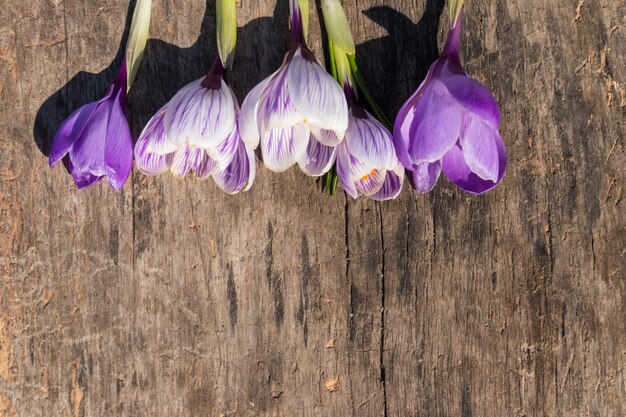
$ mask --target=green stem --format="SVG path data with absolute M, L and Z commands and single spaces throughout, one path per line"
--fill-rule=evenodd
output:
M 392 123 L 379 107 L 369 89 L 357 65 L 355 55 L 348 55 L 348 60 L 350 64 L 352 74 L 356 80 L 359 90 L 362 94 L 365 100 L 376 117 L 378 119 L 385 124 L 388 129 L 392 130 L 394 128 Z

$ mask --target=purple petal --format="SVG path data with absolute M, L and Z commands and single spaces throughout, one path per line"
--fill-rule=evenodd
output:
M 289 96 L 298 113 L 302 115 L 310 125 L 335 132 L 341 140 L 348 126 L 348 111 L 346 98 L 342 89 L 334 79 L 319 63 L 310 52 L 299 48 L 295 53 L 293 58 L 288 67 L 288 78 Z
M 67 154 L 74 143 L 80 136 L 87 123 L 100 102 L 92 102 L 78 109 L 74 112 L 66 119 L 57 132 L 54 138 L 50 149 L 49 162 L 51 167 L 57 163 Z
M 236 123 L 236 105 L 233 101 L 232 93 L 223 81 L 220 89 L 208 89 L 201 86 L 202 80 L 196 80 L 180 90 L 168 104 L 164 119 L 165 126 L 169 141 L 178 145 L 186 144 L 205 149 L 212 146 L 217 146 L 227 136 L 232 132 Z
M 447 63 L 442 68 L 440 78 L 453 98 L 463 107 L 468 111 L 477 115 L 490 125 L 492 128 L 497 129 L 499 125 L 499 111 L 497 102 L 490 91 L 482 84 L 476 80 L 470 77 L 463 71 L 457 72 L 453 63 Z
M 106 173 L 109 183 L 114 190 L 119 191 L 123 186 L 129 176 L 132 169 L 133 157 L 133 141 L 127 119 L 121 106 L 120 101 L 116 99 L 113 103 L 107 129 L 107 137 L 104 152 L 104 158 Z
M 411 173 L 413 185 L 417 192 L 422 193 L 427 193 L 431 191 L 436 184 L 441 172 L 441 161 L 437 161 L 433 163 L 423 163 L 416 166 Z
M 109 119 L 115 99 L 111 98 L 99 104 L 86 124 L 80 136 L 74 143 L 69 152 L 70 159 L 76 171 L 85 173 L 88 172 L 95 176 L 102 176 L 106 175 L 106 171 L 104 157 L 107 138 Z
M 243 141 L 239 141 L 236 154 L 232 161 L 225 170 L 219 171 L 212 175 L 216 183 L 223 191 L 229 194 L 235 194 L 242 190 L 246 183 L 248 184 L 246 191 L 250 188 L 254 180 L 255 164 L 254 154 L 251 150 L 247 148 Z
M 426 77 L 422 82 L 416 91 L 404 104 L 401 108 L 394 122 L 393 139 L 397 155 L 400 161 L 406 169 L 413 169 L 413 162 L 409 154 L 409 150 L 412 139 L 411 133 L 413 124 L 417 122 L 416 117 L 416 110 L 421 98 L 430 82 L 436 67 L 436 61 L 430 67 Z
M 261 147 L 265 166 L 269 169 L 275 172 L 282 172 L 286 170 L 298 161 L 299 161 L 306 151 L 311 133 L 305 124 L 298 125 L 282 129 L 278 127 L 267 132 L 261 141 Z
M 442 163 L 442 169 L 447 178 L 456 185 L 468 193 L 477 194 L 481 194 L 490 190 L 495 187 L 502 177 L 506 168 L 506 152 L 502 143 L 500 141 L 497 145 L 500 159 L 499 163 L 500 171 L 497 182 L 481 179 L 479 176 L 472 172 L 466 162 L 461 149 L 458 145 L 452 148 L 444 157 Z
M 404 168 L 400 163 L 395 170 L 387 170 L 385 178 L 382 188 L 376 193 L 369 197 L 375 200 L 382 201 L 395 199 L 401 192 L 403 184 L 404 178 Z
M 81 172 L 76 169 L 71 162 L 71 160 L 67 156 L 63 159 L 69 172 L 70 172 L 76 185 L 80 189 L 90 186 L 105 177 L 103 176 L 95 176 L 88 172 Z
M 458 140 L 461 131 L 463 109 L 456 102 L 440 82 L 433 80 L 426 88 L 416 107 L 415 115 L 416 119 L 413 123 L 409 135 L 409 154 L 413 163 L 418 164 L 425 162 L 434 162 L 440 160 L 445 154 Z
M 298 163 L 302 171 L 307 175 L 316 177 L 324 174 L 330 170 L 335 161 L 335 147 L 327 146 L 320 143 L 313 137 L 311 137 L 308 144 L 305 154 L 300 159 Z
M 496 182 L 499 174 L 499 160 L 498 149 L 496 145 L 496 140 L 501 140 L 497 131 L 492 128 L 481 119 L 467 115 L 465 121 L 460 140 L 460 145 L 466 162 L 470 170 L 483 179 Z
M 368 118 L 366 119 L 351 117 L 348 129 L 344 140 L 350 154 L 364 165 L 368 171 L 374 169 L 394 169 L 398 163 L 398 159 L 395 151 L 391 134 L 383 125 L 367 112 Z

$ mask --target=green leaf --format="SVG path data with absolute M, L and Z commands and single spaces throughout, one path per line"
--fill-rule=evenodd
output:
M 355 54 L 355 47 L 354 42 L 348 21 L 343 8 L 339 0 L 322 0 L 322 5 L 321 5 L 324 21 L 329 38 L 333 41 L 335 45 L 341 49 L 347 54 L 351 55 Z
M 236 7 L 235 0 L 216 0 L 217 26 L 217 40 L 219 56 L 225 68 L 231 68 L 233 63 L 236 43 L 237 33 Z
M 307 0 L 297 0 L 298 5 L 300 10 L 302 22 L 302 29 L 305 40 L 306 41 L 308 37 L 309 17 L 309 1 Z
M 127 85 L 129 91 L 134 80 L 141 62 L 149 35 L 152 0 L 138 0 L 135 7 L 128 39 L 126 47 Z

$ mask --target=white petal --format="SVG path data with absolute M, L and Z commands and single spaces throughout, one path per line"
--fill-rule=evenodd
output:
M 259 102 L 265 91 L 268 81 L 273 75 L 264 80 L 252 89 L 248 94 L 244 100 L 241 107 L 241 112 L 239 122 L 239 128 L 241 137 L 244 142 L 254 149 L 259 146 L 260 136 L 258 125 L 258 112 Z
M 295 126 L 284 128 L 276 128 L 269 131 L 265 134 L 261 141 L 261 147 L 265 166 L 269 169 L 275 172 L 283 172 L 299 161 L 302 156 L 306 151 L 310 136 L 310 132 L 308 128 L 305 124 L 300 124 Z
M 319 128 L 334 131 L 338 137 L 342 138 L 348 126 L 348 110 L 345 95 L 338 83 L 325 70 L 314 57 L 310 51 L 299 48 L 296 52 L 288 68 L 288 78 L 289 96 L 298 113 L 305 117 L 308 123 Z
M 236 123 L 236 103 L 228 86 L 223 81 L 220 89 L 209 89 L 201 86 L 202 80 L 197 80 L 185 87 L 175 95 L 168 105 L 164 120 L 166 131 L 171 141 L 179 145 L 186 144 L 205 149 L 212 146 L 216 146 L 233 131 Z
M 286 63 L 268 83 L 261 99 L 258 111 L 259 122 L 258 124 L 261 132 L 266 132 L 275 128 L 287 128 L 304 122 L 304 117 L 298 113 L 291 100 L 288 83 L 288 76 L 290 63 Z
M 359 160 L 368 170 L 377 169 L 383 169 L 385 170 L 394 169 L 398 163 L 398 159 L 395 151 L 391 134 L 381 123 L 367 112 L 368 119 L 354 117 L 350 117 L 350 123 L 344 140 L 346 143 L 350 155 Z
M 338 145 L 343 139 L 343 134 L 340 138 L 335 131 L 323 129 L 317 127 L 310 124 L 309 123 L 309 127 L 313 136 L 321 143 L 327 146 L 331 146 L 333 147 Z

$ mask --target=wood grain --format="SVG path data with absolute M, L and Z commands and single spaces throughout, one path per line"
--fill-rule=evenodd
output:
M 502 133 L 511 159 L 501 187 L 483 197 L 468 196 L 443 180 L 430 195 L 418 195 L 407 186 L 398 200 L 384 204 L 322 195 L 315 181 L 293 169 L 279 176 L 261 168 L 251 192 L 233 197 L 222 194 L 213 183 L 162 176 L 150 179 L 136 173 L 118 195 L 104 183 L 79 192 L 63 168 L 48 169 L 45 153 L 60 122 L 79 105 L 100 97 L 119 63 L 129 4 L 121 0 L 5 0 L 0 8 L 0 212 L 0 416 L 24 416 L 624 416 L 626 412 L 626 237 L 624 136 L 626 115 L 626 6 L 622 0 L 469 1 L 461 54 L 468 72 L 492 89 L 502 109 Z M 362 69 L 381 104 L 392 115 L 422 80 L 448 29 L 443 0 L 344 0 Z M 181 87 L 206 72 L 214 56 L 214 2 L 155 0 L 151 40 L 127 109 L 136 136 L 152 114 Z M 240 100 L 250 88 L 277 68 L 288 45 L 287 1 L 240 0 L 238 10 L 240 29 L 235 68 L 228 78 Z M 323 59 L 318 7 L 311 2 L 311 47 Z

